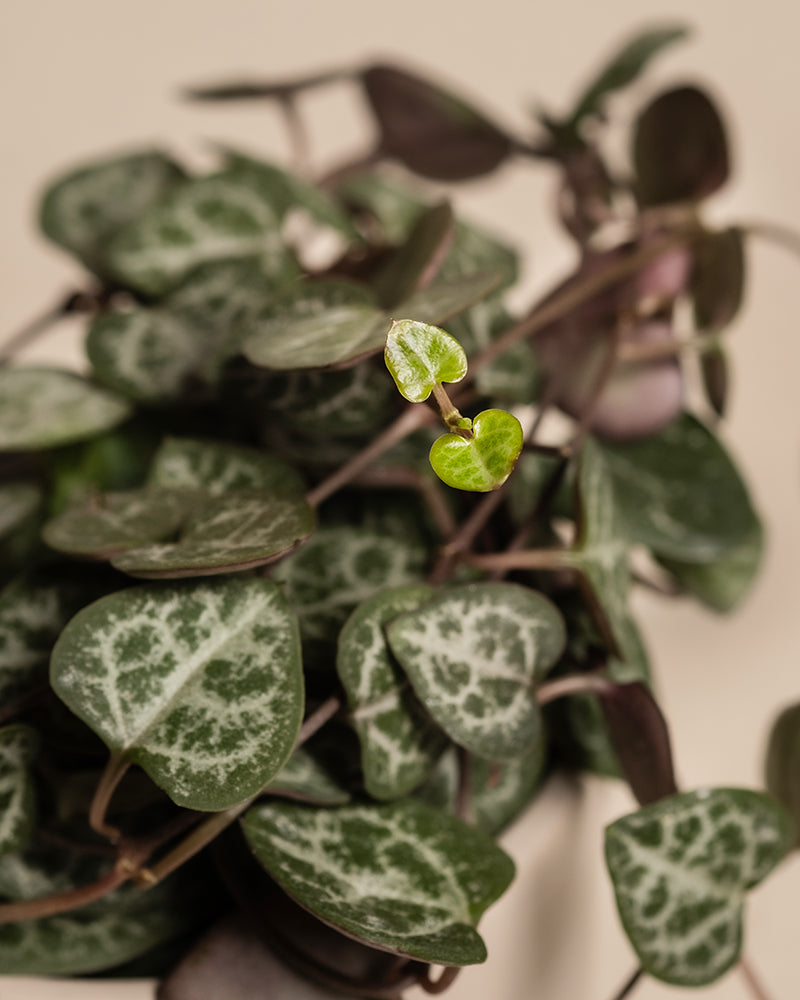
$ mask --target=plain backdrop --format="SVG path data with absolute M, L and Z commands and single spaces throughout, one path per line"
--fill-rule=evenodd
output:
M 700 80 L 711 88 L 728 113 L 735 158 L 734 181 L 707 208 L 711 220 L 770 219 L 800 227 L 800 165 L 796 97 L 800 91 L 799 8 L 781 0 L 676 0 L 662 4 L 632 0 L 464 3 L 453 0 L 317 0 L 137 0 L 6 0 L 0 7 L 0 119 L 3 137 L 0 194 L 0 340 L 73 285 L 78 274 L 72 263 L 35 233 L 35 198 L 48 178 L 73 163 L 123 147 L 160 143 L 199 163 L 207 158 L 211 139 L 232 142 L 281 162 L 288 150 L 277 113 L 261 106 L 198 107 L 179 100 L 181 86 L 244 75 L 278 78 L 317 69 L 391 58 L 429 69 L 520 131 L 530 127 L 529 109 L 540 104 L 562 111 L 592 68 L 624 35 L 646 23 L 684 21 L 693 26 L 692 40 L 660 57 L 637 92 L 644 96 L 668 81 Z M 771 246 L 754 242 L 750 248 L 747 306 L 729 334 L 735 378 L 725 438 L 747 474 L 767 527 L 770 548 L 762 578 L 743 609 L 728 621 L 683 602 L 638 601 L 672 732 L 682 784 L 759 785 L 766 733 L 777 710 L 800 696 L 800 610 L 798 600 L 800 541 L 798 450 L 800 443 L 800 261 Z M 555 789 L 568 820 L 537 820 L 512 832 L 508 843 L 524 868 L 518 892 L 491 912 L 485 924 L 492 960 L 485 968 L 463 976 L 449 996 L 456 1000 L 609 1000 L 635 963 L 622 937 L 601 860 L 602 824 L 633 805 L 623 789 L 591 781 L 582 792 Z M 525 273 L 526 295 L 543 289 L 571 263 L 571 250 L 555 230 L 551 205 L 555 179 L 547 172 L 514 167 L 454 192 L 458 208 L 525 248 L 531 262 Z M 745 945 L 775 1000 L 791 1000 L 800 992 L 796 953 L 800 867 L 792 860 L 750 899 Z M 357 93 L 342 87 L 308 101 L 318 166 L 331 165 L 367 132 Z M 80 331 L 67 325 L 38 347 L 33 356 L 52 360 L 69 351 Z M 549 863 L 526 861 L 530 839 L 550 839 L 570 874 Z M 736 972 L 702 995 L 711 1000 L 743 1000 L 749 995 Z M 0 1000 L 30 1000 L 41 995 L 34 981 L 0 979 Z M 681 993 L 646 981 L 634 993 L 639 1000 L 665 1000 Z M 523 980 L 511 970 L 515 951 L 527 957 Z M 623 98 L 612 109 L 622 114 L 631 104 Z M 75 997 L 94 996 L 77 984 Z

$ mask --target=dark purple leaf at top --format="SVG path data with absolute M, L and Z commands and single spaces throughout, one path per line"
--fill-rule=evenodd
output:
M 460 98 L 417 76 L 395 67 L 384 65 L 375 65 L 365 69 L 361 76 L 367 98 L 377 119 L 381 134 L 380 149 L 387 155 L 400 161 L 412 172 L 434 180 L 451 181 L 471 179 L 491 172 L 507 158 L 513 149 L 508 136 L 480 113 Z
M 664 92 L 654 99 L 639 116 L 634 133 L 633 154 L 638 200 L 645 206 L 700 200 L 714 193 L 726 183 L 730 172 L 729 152 L 725 126 L 712 100 L 701 90 L 692 86 L 684 86 Z

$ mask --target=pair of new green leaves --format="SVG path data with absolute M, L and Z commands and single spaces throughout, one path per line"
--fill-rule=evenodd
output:
M 502 409 L 487 409 L 471 420 L 462 416 L 444 395 L 443 403 L 438 392 L 444 383 L 459 382 L 466 376 L 468 365 L 466 353 L 455 339 L 439 328 L 411 320 L 400 320 L 392 324 L 386 339 L 385 362 L 401 394 L 411 402 L 423 402 L 434 392 L 442 410 L 442 416 L 450 431 L 435 441 L 429 455 L 432 467 L 442 481 L 455 488 L 469 491 L 486 492 L 497 488 L 508 478 L 522 449 L 524 433 L 517 418 Z

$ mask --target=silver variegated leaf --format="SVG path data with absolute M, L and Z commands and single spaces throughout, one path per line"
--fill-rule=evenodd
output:
M 426 553 L 416 539 L 403 538 L 376 531 L 345 526 L 320 528 L 300 550 L 281 562 L 272 575 L 273 579 L 283 584 L 287 596 L 300 620 L 304 640 L 332 640 L 352 610 L 379 589 L 417 583 L 423 568 Z
M 622 922 L 645 972 L 676 986 L 697 987 L 713 982 L 737 961 L 741 950 L 743 900 L 746 892 L 763 880 L 791 848 L 791 825 L 785 812 L 770 797 L 748 790 L 721 788 L 680 794 L 660 801 L 616 821 L 606 828 L 606 857 Z
M 375 947 L 430 962 L 462 966 L 486 960 L 485 945 L 474 928 L 485 909 L 506 890 L 515 872 L 511 859 L 482 832 L 440 811 L 411 799 L 380 806 L 347 806 L 326 811 L 279 803 L 264 803 L 249 809 L 242 823 L 247 840 L 264 867 L 292 896 L 322 920 Z
M 648 546 L 660 555 L 688 562 L 710 562 L 736 549 L 753 535 L 759 524 L 745 486 L 735 466 L 715 435 L 695 417 L 685 414 L 658 434 L 639 441 L 604 446 L 605 457 L 615 486 L 621 529 L 629 540 Z
M 285 492 L 303 493 L 304 485 L 299 475 L 291 466 L 269 453 L 227 442 L 173 437 L 166 437 L 154 456 L 148 478 L 149 486 L 180 490 L 201 490 L 212 496 L 220 496 L 229 491 L 252 487 L 280 489 Z
M 542 725 L 535 687 L 562 654 L 565 642 L 565 627 L 559 611 L 541 593 L 513 584 L 488 583 L 460 586 L 441 594 L 417 610 L 399 616 L 386 627 L 390 646 L 429 713 L 455 742 L 479 756 L 494 760 L 513 759 L 531 751 L 542 738 Z
M 42 538 L 52 549 L 72 555 L 105 559 L 131 548 L 167 538 L 176 532 L 191 511 L 191 498 L 186 491 L 159 489 L 144 489 L 91 496 L 46 523 L 42 530 Z
M 82 166 L 59 179 L 45 191 L 40 210 L 40 226 L 51 240 L 78 256 L 87 266 L 102 273 L 105 269 L 106 248 L 109 241 L 123 226 L 133 221 L 184 179 L 183 171 L 164 154 L 156 150 L 149 150 L 118 157 L 104 159 Z
M 271 303 L 252 323 L 252 329 L 242 342 L 242 352 L 253 364 L 276 370 L 288 370 L 329 367 L 352 361 L 381 348 L 389 325 L 389 319 L 366 289 L 344 281 L 298 282 Z
M 0 854 L 5 854 L 16 850 L 25 843 L 33 827 L 35 806 L 34 790 L 30 773 L 30 769 L 38 749 L 39 741 L 37 732 L 27 725 L 15 724 L 0 729 Z
M 423 584 L 382 591 L 362 603 L 347 620 L 340 633 L 336 666 L 348 699 L 351 720 L 361 744 L 364 785 L 369 795 L 380 800 L 391 800 L 406 795 L 424 780 L 445 745 L 445 737 L 424 713 L 389 648 L 383 627 L 398 615 L 415 609 L 433 595 L 433 589 Z
M 294 745 L 303 715 L 303 683 L 297 622 L 277 586 L 257 578 L 235 578 L 183 585 L 146 585 L 111 594 L 82 610 L 66 627 L 53 650 L 50 681 L 60 698 L 107 743 L 112 752 L 137 763 L 180 805 L 203 810 L 222 810 L 255 794 L 280 772 Z
M 269 793 L 319 805 L 342 805 L 350 800 L 350 794 L 330 775 L 310 752 L 301 746 L 296 748 L 278 775 L 269 785 Z
M 279 275 L 287 266 L 287 256 L 281 239 L 279 211 L 257 186 L 244 183 L 232 170 L 214 175 L 197 178 L 182 185 L 140 216 L 118 234 L 109 246 L 109 266 L 118 280 L 147 295 L 158 296 L 174 290 L 194 267 L 211 260 L 259 257 L 268 274 Z
M 112 559 L 112 564 L 124 572 L 140 578 L 171 578 L 214 575 L 243 570 L 268 563 L 297 545 L 311 533 L 314 527 L 314 513 L 302 495 L 272 490 L 251 488 L 233 490 L 207 501 L 189 518 L 178 541 L 132 548 Z
M 119 424 L 131 414 L 128 402 L 72 373 L 60 369 L 39 367 L 7 367 L 0 370 L 0 451 L 37 450 L 65 445 L 92 437 Z

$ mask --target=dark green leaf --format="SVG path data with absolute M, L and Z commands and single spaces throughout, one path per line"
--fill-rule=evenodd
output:
M 192 510 L 192 499 L 184 492 L 161 489 L 149 489 L 92 496 L 46 523 L 42 531 L 43 540 L 53 549 L 72 555 L 101 559 L 105 559 L 131 548 L 162 540 L 174 534 Z
M 399 798 L 407 794 L 424 780 L 444 746 L 444 738 L 421 709 L 391 653 L 383 627 L 400 614 L 415 609 L 433 595 L 433 590 L 425 584 L 381 591 L 361 604 L 348 619 L 340 632 L 336 667 L 348 699 L 351 720 L 360 740 L 365 790 L 374 798 L 384 800 Z
M 135 220 L 183 180 L 183 171 L 160 151 L 145 151 L 96 161 L 75 169 L 52 184 L 44 194 L 40 209 L 40 226 L 49 238 L 77 256 L 91 269 L 103 274 L 106 270 L 108 242 L 123 226 Z
M 765 763 L 765 779 L 767 790 L 787 810 L 793 821 L 795 848 L 800 844 L 800 705 L 794 704 L 784 709 L 773 723 L 770 733 Z
M 416 610 L 401 615 L 386 627 L 390 647 L 409 677 L 416 693 L 432 716 L 454 741 L 477 755 L 493 760 L 514 759 L 533 749 L 542 738 L 541 718 L 534 688 L 561 655 L 565 640 L 564 622 L 556 608 L 542 594 L 514 584 L 489 583 L 456 587 L 442 594 Z
M 474 928 L 484 910 L 504 892 L 513 877 L 513 863 L 485 834 L 442 812 L 410 800 L 379 806 L 350 806 L 329 810 L 315 810 L 279 803 L 263 803 L 248 810 L 242 825 L 253 850 L 266 869 L 292 896 L 326 922 L 375 947 L 439 964 L 462 965 L 485 961 L 485 946 Z
M 81 611 L 67 626 L 53 650 L 50 681 L 59 697 L 104 740 L 113 752 L 137 763 L 180 805 L 200 810 L 223 810 L 253 795 L 280 772 L 294 745 L 303 715 L 303 682 L 296 620 L 277 586 L 261 578 L 235 578 L 183 585 L 147 585 L 110 594 Z
M 362 72 L 362 82 L 381 131 L 381 149 L 388 155 L 399 160 L 410 170 L 427 178 L 451 181 L 468 179 L 491 172 L 507 158 L 511 151 L 511 141 L 499 128 L 462 100 L 419 77 L 393 66 L 375 65 Z
M 453 212 L 449 202 L 444 201 L 422 212 L 416 221 L 406 241 L 400 246 L 375 278 L 374 286 L 378 300 L 385 309 L 392 310 L 420 287 L 426 287 L 441 269 L 454 237 L 455 223 Z
M 33 516 L 38 512 L 42 505 L 43 495 L 41 488 L 33 483 L 21 482 L 13 482 L 0 485 L 0 539 L 13 534 Z
M 713 332 L 724 328 L 735 318 L 741 306 L 744 294 L 745 274 L 744 238 L 741 229 L 733 227 L 725 230 L 707 232 L 695 248 L 690 290 L 693 302 L 696 325 L 701 332 Z
M 34 790 L 30 770 L 39 747 L 38 733 L 29 726 L 18 724 L 0 728 L 0 855 L 15 851 L 23 845 L 30 835 L 34 824 L 35 802 Z
M 689 31 L 684 25 L 646 29 L 627 41 L 588 85 L 578 99 L 568 121 L 568 128 L 577 129 L 585 117 L 601 113 L 606 99 L 610 94 L 626 86 L 637 78 L 656 54 L 665 48 L 687 37 Z
M 663 93 L 650 103 L 640 115 L 635 128 L 633 154 L 638 198 L 641 204 L 648 206 L 684 201 L 696 201 L 711 195 L 726 183 L 730 170 L 728 145 L 724 124 L 711 99 L 699 88 L 684 86 Z
M 296 748 L 282 769 L 269 786 L 269 792 L 283 797 L 325 806 L 340 805 L 347 803 L 351 796 L 322 766 L 310 752 L 302 746 Z
M 741 947 L 743 902 L 746 891 L 761 882 L 786 854 L 792 841 L 788 816 L 768 797 L 748 790 L 720 788 L 687 793 L 659 801 L 615 822 L 606 828 L 606 857 L 622 922 L 645 972 L 676 986 L 696 987 L 713 982 L 738 960 Z
M 0 370 L 0 451 L 36 450 L 60 446 L 89 438 L 117 425 L 130 415 L 130 407 L 126 401 L 65 370 L 34 367 L 7 367 Z
M 172 578 L 209 575 L 233 572 L 265 564 L 296 546 L 312 532 L 314 525 L 314 513 L 302 496 L 269 489 L 248 488 L 229 491 L 200 505 L 186 523 L 178 542 L 150 545 L 130 549 L 122 554 L 112 558 L 112 564 L 123 572 L 142 578 Z
M 737 549 L 752 536 L 758 522 L 744 483 L 731 459 L 715 435 L 697 419 L 687 414 L 671 424 L 659 434 L 641 441 L 604 445 L 604 455 L 612 476 L 622 531 L 628 540 L 647 546 L 660 555 L 688 562 L 710 562 Z
M 719 417 L 725 417 L 729 392 L 729 372 L 727 356 L 721 348 L 715 347 L 702 353 L 700 360 L 702 382 L 708 402 L 715 414 Z
M 227 442 L 171 437 L 166 437 L 154 457 L 148 479 L 149 486 L 177 490 L 200 490 L 212 496 L 220 496 L 228 491 L 254 487 L 302 493 L 304 485 L 297 472 L 289 465 L 269 453 Z
M 482 301 L 486 296 L 500 287 L 502 276 L 499 271 L 482 271 L 453 277 L 441 277 L 428 287 L 414 293 L 397 305 L 393 311 L 395 315 L 410 317 L 422 323 L 433 324 L 440 324 Z

